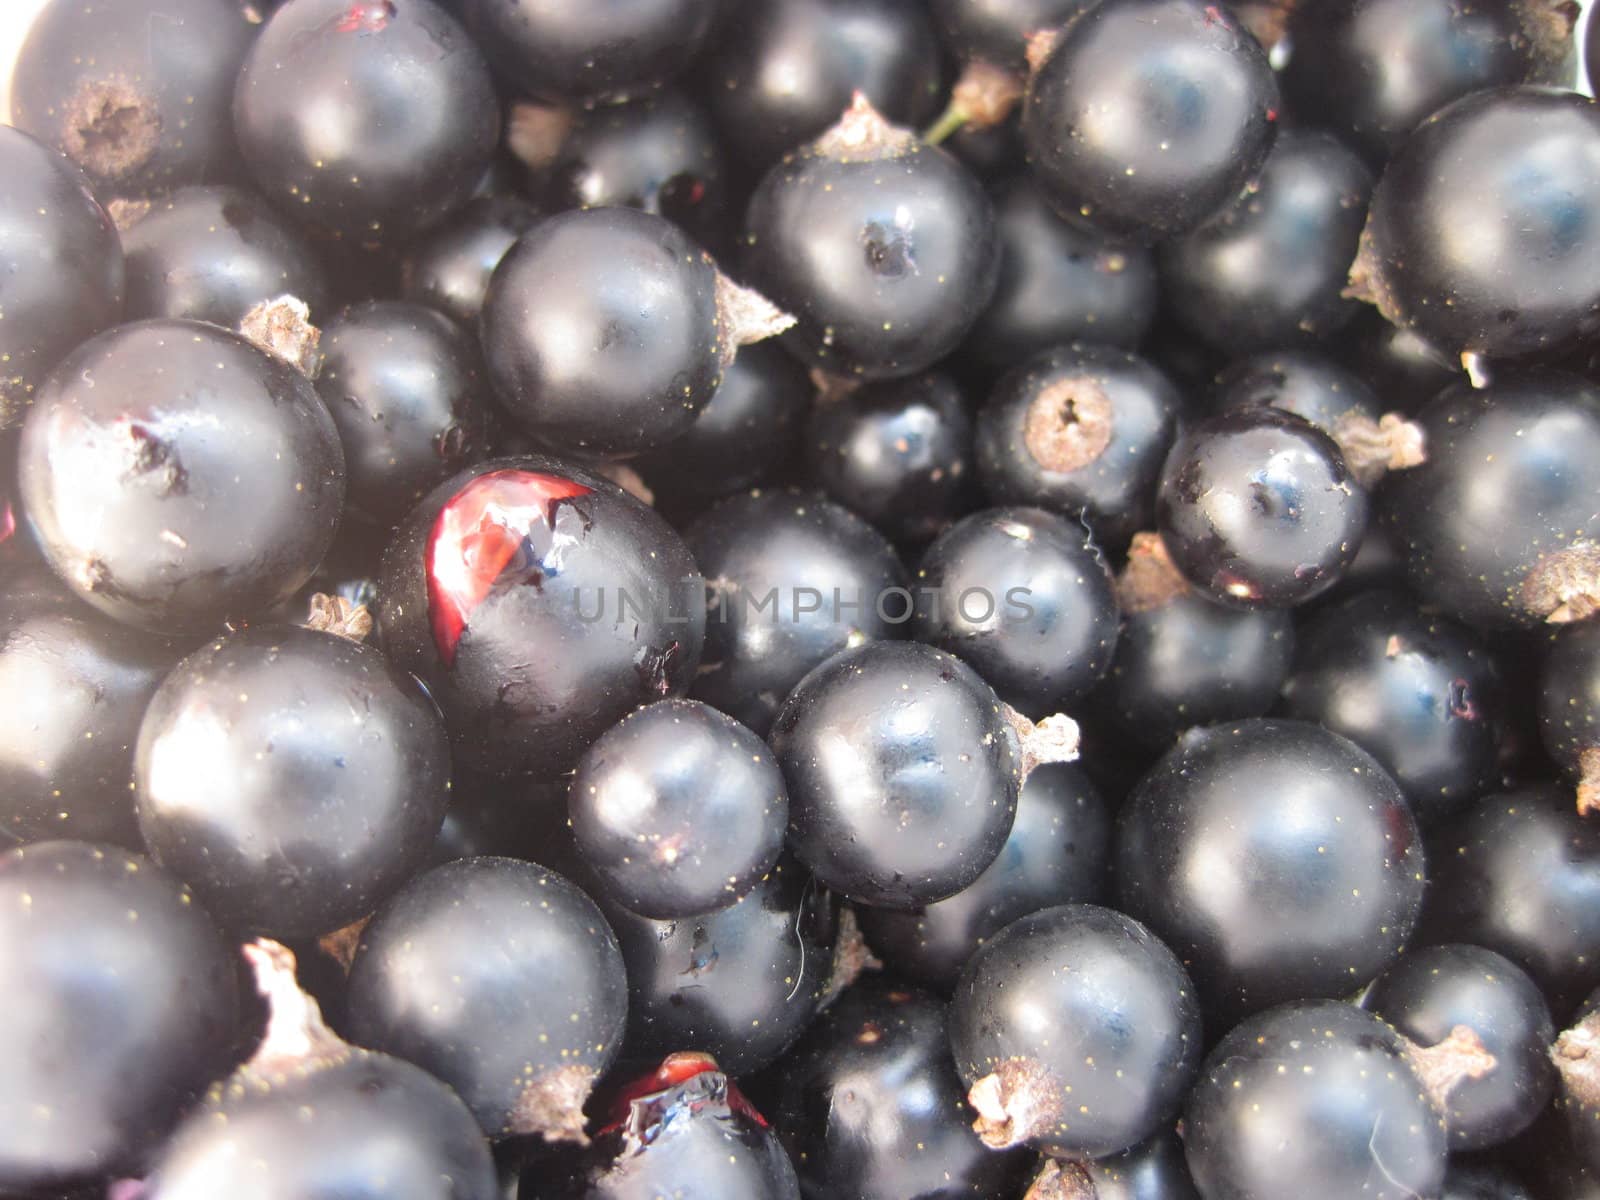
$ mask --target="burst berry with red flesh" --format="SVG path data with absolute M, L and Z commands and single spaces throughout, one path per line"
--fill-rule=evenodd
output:
M 122 622 L 172 636 L 204 637 L 225 621 L 247 619 L 271 610 L 309 579 L 332 542 L 342 505 L 346 474 L 336 427 L 311 383 L 288 365 L 225 330 L 198 322 L 154 320 L 116 327 L 79 347 L 43 387 L 22 429 L 18 471 L 27 515 L 46 558 L 77 595 Z
M 627 981 L 616 939 L 596 904 L 562 876 L 535 865 L 505 858 L 481 857 L 444 864 L 416 878 L 381 907 L 362 932 L 350 971 L 348 1027 L 362 1045 L 412 1061 L 455 1089 L 490 1138 L 538 1134 L 549 1140 L 584 1141 L 583 1106 L 594 1084 L 619 1053 L 627 1012 Z
M 526 457 L 492 460 L 441 484 L 408 516 L 383 556 L 378 613 L 386 651 L 399 666 L 420 678 L 444 713 L 459 763 L 501 776 L 568 771 L 591 742 L 638 704 L 683 692 L 695 675 L 705 631 L 704 583 L 684 542 L 657 514 L 607 479 L 556 459 Z
M 1096 1157 L 1123 1152 L 1153 1134 L 1176 1114 L 1198 1066 L 1203 1049 L 1200 1011 L 1190 979 L 1173 953 L 1136 920 L 1094 905 L 1065 905 L 1020 918 L 984 944 L 963 971 L 950 1011 L 950 1041 L 956 1064 L 978 1118 L 973 1127 L 994 1150 L 1026 1145 L 1058 1157 Z
M 1109 236 L 1148 243 L 1186 234 L 1223 210 L 1256 174 L 1274 143 L 1280 106 L 1277 85 L 1263 49 L 1228 8 L 1198 0 L 1105 0 L 1029 49 L 1035 61 L 1022 110 L 1022 132 L 1032 174 L 1059 212 Z

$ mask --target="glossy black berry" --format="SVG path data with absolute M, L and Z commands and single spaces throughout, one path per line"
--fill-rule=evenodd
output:
M 207 1200 L 223 1189 L 239 1200 L 265 1200 L 344 1193 L 424 1200 L 502 1200 L 489 1148 L 469 1110 L 448 1086 L 407 1061 L 347 1044 L 328 1030 L 316 1001 L 296 985 L 294 956 L 277 942 L 258 941 L 245 946 L 269 1009 L 266 1035 L 250 1060 L 210 1090 L 203 1105 L 191 1112 L 162 1151 L 144 1187 L 147 1194 L 167 1200 Z
M 1458 1159 L 1451 1162 L 1447 1171 L 1439 1200 L 1535 1200 L 1524 1183 L 1506 1167 L 1490 1163 Z
M 446 863 L 415 879 L 383 905 L 363 932 L 350 972 L 349 1025 L 360 1044 L 414 1062 L 455 1089 L 491 1138 L 538 1133 L 551 1140 L 583 1140 L 582 1106 L 595 1081 L 618 1054 L 627 1013 L 627 981 L 615 938 L 596 904 L 564 878 L 541 867 L 505 858 L 485 857 Z
M 503 408 L 520 426 L 550 446 L 591 456 L 624 457 L 665 445 L 687 430 L 721 382 L 724 370 L 741 343 L 762 338 L 784 326 L 777 314 L 764 310 L 761 329 L 745 332 L 732 308 L 739 291 L 721 276 L 711 258 L 667 219 L 627 208 L 570 211 L 538 224 L 504 257 L 491 282 L 480 321 L 486 361 Z
M 632 912 L 658 919 L 689 917 L 725 907 L 746 895 L 772 868 L 782 848 L 788 816 L 787 792 L 776 760 L 762 739 L 736 721 L 700 701 L 664 700 L 636 710 L 603 735 L 585 752 L 571 781 L 569 807 L 576 847 L 614 899 Z
M 1429 942 L 1466 942 L 1495 950 L 1520 966 L 1539 984 L 1558 1020 L 1600 983 L 1600 825 L 1578 813 L 1566 788 L 1539 786 L 1486 796 L 1433 834 L 1429 841 L 1430 883 L 1420 936 Z
M 1216 379 L 1211 402 L 1214 411 L 1263 405 L 1275 407 L 1301 417 L 1336 438 L 1341 424 L 1353 415 L 1377 422 L 1383 411 L 1379 396 L 1367 381 L 1324 350 L 1291 349 L 1265 352 L 1233 361 Z
M 772 167 L 754 193 L 745 218 L 745 264 L 753 284 L 799 320 L 785 343 L 806 363 L 846 377 L 895 378 L 925 370 L 957 347 L 994 292 L 999 260 L 992 205 L 975 176 L 946 152 L 921 141 L 910 130 L 890 125 L 861 97 L 837 124 Z
M 1111 236 L 1147 243 L 1188 233 L 1227 207 L 1261 167 L 1273 143 L 1279 114 L 1278 88 L 1264 51 L 1228 8 L 1198 0 L 1105 0 L 1062 29 L 1030 77 L 1022 111 L 1022 134 L 1034 177 L 1059 212 Z
M 1259 719 L 1192 730 L 1146 774 L 1118 816 L 1115 865 L 1120 907 L 1147 924 L 1171 946 L 1192 972 L 1209 1018 L 1221 1026 L 1285 1000 L 1348 995 L 1381 972 L 1399 955 L 1417 921 L 1424 894 L 1424 860 L 1415 820 L 1399 788 L 1376 761 L 1348 740 L 1317 726 L 1296 721 Z
M 1133 538 L 1127 566 L 1117 582 L 1122 629 L 1110 670 L 1097 697 L 1105 702 L 1104 716 L 1121 736 L 1150 750 L 1164 750 L 1187 728 L 1266 714 L 1275 704 L 1296 650 L 1293 619 L 1285 610 L 1265 609 L 1246 610 L 1224 607 L 1189 586 L 1169 563 L 1159 537 L 1146 533 Z
M 1057 345 L 1078 341 L 1133 348 L 1140 342 L 1154 320 L 1157 301 L 1157 277 L 1151 252 L 1144 247 L 1109 241 L 1094 232 L 1061 219 L 1037 185 L 1026 175 L 1013 177 L 996 191 L 996 227 L 1001 257 L 998 281 L 993 298 L 973 327 L 964 346 L 994 366 L 1007 366 Z
M 1092 0 L 931 0 L 931 6 L 948 47 L 964 59 L 981 59 L 1020 73 L 1026 69 L 1025 51 L 1029 38 L 1039 31 L 1060 28 L 1092 5 Z
M 624 1052 L 627 1059 L 655 1059 L 678 1048 L 693 1047 L 712 1055 L 732 1075 L 742 1077 L 768 1066 L 782 1055 L 815 1017 L 832 981 L 836 931 L 831 899 L 793 859 L 783 859 L 748 895 L 729 907 L 688 918 L 659 921 L 641 917 L 606 902 L 606 911 L 621 948 L 629 979 L 628 1028 Z
M 1270 406 L 1226 411 L 1190 427 L 1172 448 L 1163 467 L 1157 502 L 1157 525 L 1169 556 L 1189 582 L 1218 602 L 1239 607 L 1287 607 L 1302 603 L 1333 586 L 1353 561 L 1367 528 L 1368 494 L 1353 475 L 1337 443 L 1306 420 Z
M 233 100 L 234 123 L 243 160 L 264 194 L 286 212 L 320 232 L 359 245 L 407 238 L 438 222 L 471 197 L 490 160 L 499 132 L 498 106 L 487 67 L 474 44 L 450 13 L 430 0 L 289 0 L 270 16 L 243 62 Z
M 1389 163 L 1374 193 L 1360 256 L 1351 274 L 1352 286 L 1393 324 L 1414 330 L 1446 352 L 1509 357 L 1558 349 L 1600 321 L 1600 113 L 1588 98 L 1554 89 L 1515 87 L 1476 92 L 1425 120 Z M 1463 230 L 1494 229 L 1503 232 L 1493 237 L 1463 236 Z
M 1446 0 L 1301 0 L 1292 9 L 1287 30 L 1298 53 L 1291 53 L 1282 81 L 1297 114 L 1346 137 L 1376 163 L 1388 158 L 1426 118 L 1452 101 L 1478 90 L 1514 83 L 1533 82 L 1573 85 L 1575 6 L 1556 0 L 1493 0 L 1465 5 Z
M 498 775 L 568 771 L 593 740 L 638 704 L 684 691 L 695 676 L 705 629 L 701 576 L 681 539 L 658 515 L 606 479 L 558 460 L 529 457 L 491 460 L 440 484 L 406 520 L 383 555 L 379 613 L 385 649 L 398 666 L 420 677 L 445 715 L 459 763 Z
M 238 1030 L 236 969 L 232 952 L 205 911 L 179 882 L 147 860 L 117 848 L 54 840 L 0 854 L 0 949 L 7 965 L 0 994 L 6 1017 L 0 1047 L 7 1065 L 0 1088 L 0 1187 L 9 1193 L 44 1195 L 134 1169 L 200 1091 L 225 1070 Z
M 1376 757 L 1402 787 L 1419 819 L 1426 823 L 1443 818 L 1481 794 L 1496 778 L 1504 723 L 1502 711 L 1505 683 L 1486 646 L 1470 631 L 1443 617 L 1423 612 L 1409 597 L 1394 590 L 1362 593 L 1318 613 L 1299 628 L 1293 669 L 1283 686 L 1284 715 L 1317 723 L 1352 740 Z
M 912 635 L 961 657 L 1008 703 L 1035 719 L 1069 706 L 1089 691 L 1108 670 L 1117 643 L 1119 615 L 1113 582 L 1100 551 L 1078 523 L 1038 508 L 992 508 L 966 517 L 935 540 L 922 557 L 917 572 L 919 599 Z
M 1375 179 L 1365 163 L 1330 134 L 1313 131 L 1290 131 L 1280 137 L 1246 192 L 1203 226 L 1165 247 L 1160 256 L 1162 297 L 1178 320 L 1198 337 L 1231 354 L 1324 340 L 1348 323 L 1359 309 L 1358 302 L 1343 295 Z
M 223 621 L 263 613 L 293 594 L 313 573 L 332 541 L 343 499 L 345 471 L 337 430 L 310 382 L 288 365 L 223 329 L 197 322 L 155 320 L 120 326 L 84 344 L 65 361 L 38 395 L 21 436 L 18 474 L 29 520 L 50 563 L 76 593 L 118 620 L 171 635 L 205 636 Z
M 240 65 L 258 30 L 236 0 L 118 0 L 110 5 L 51 1 L 40 8 L 22 47 L 10 85 L 11 114 L 16 126 L 63 151 L 85 169 L 101 199 L 157 194 L 190 184 L 222 181 L 236 172 L 237 162 L 229 104 Z
M 115 227 L 89 191 L 87 178 L 59 154 L 18 130 L 0 125 L 0 295 L 0 311 L 6 315 L 0 330 L 0 431 L 16 425 L 49 371 L 77 344 L 118 320 L 124 299 L 124 260 Z
M 900 637 L 911 617 L 916 599 L 904 588 L 905 574 L 891 546 L 875 529 L 839 505 L 814 494 L 791 490 L 755 491 L 723 501 L 688 527 L 684 537 L 707 582 L 705 653 L 692 693 L 765 736 L 779 707 L 803 676 L 831 655 L 859 641 Z
M 540 219 L 537 208 L 514 196 L 493 195 L 475 198 L 410 247 L 401 265 L 401 295 L 407 300 L 432 306 L 468 329 L 475 330 L 493 272 L 510 248 Z
M 867 943 L 896 977 L 907 978 L 948 994 L 969 958 L 986 942 L 1014 920 L 1033 912 L 1067 903 L 1099 903 L 1107 892 L 1111 820 L 1106 804 L 1082 768 L 1064 763 L 1043 765 L 1029 775 L 1020 792 L 1014 822 L 997 858 L 973 883 L 951 897 L 909 911 L 863 908 L 858 914 Z
M 885 1200 L 912 1195 L 925 1200 L 956 1200 L 1013 1194 L 1027 1163 L 1024 1151 L 993 1153 L 975 1135 L 963 1101 L 964 1089 L 950 1060 L 946 1005 L 930 995 L 875 981 L 852 986 L 816 1023 L 785 1060 L 771 1112 L 773 1125 L 795 1164 L 803 1196 L 811 1200 Z
M 397 523 L 432 487 L 485 455 L 489 423 L 487 384 L 479 372 L 477 346 L 445 316 L 418 304 L 376 300 L 345 309 L 322 325 L 322 367 L 315 383 L 339 430 L 347 469 L 347 505 L 387 529 Z
M 950 1012 L 950 1042 L 956 1065 L 978 1118 L 973 1126 L 991 1149 L 1027 1145 L 1059 1157 L 1100 1156 L 1122 1152 L 1153 1134 L 1176 1114 L 1202 1055 L 1201 1016 L 1190 979 L 1173 953 L 1139 922 L 1104 907 L 1076 904 L 1047 909 L 1017 920 L 987 942 L 972 958 L 957 985 Z
M 1464 370 L 1458 357 L 1452 357 L 1435 347 L 1415 331 L 1394 326 L 1372 308 L 1357 315 L 1342 333 L 1337 345 L 1337 352 L 1346 364 L 1367 379 L 1382 399 L 1383 407 L 1414 413 L 1446 387 L 1464 377 Z
M 1549 755 L 1577 779 L 1579 810 L 1587 814 L 1600 809 L 1600 627 L 1591 622 L 1581 622 L 1558 633 L 1547 647 L 1539 680 L 1538 702 L 1541 738 Z
M 649 92 L 681 72 L 692 60 L 711 32 L 716 5 L 708 0 L 607 0 L 599 5 L 585 0 L 565 0 L 529 5 L 516 0 L 460 0 L 467 25 L 512 93 L 553 101 L 609 101 Z
M 871 642 L 834 656 L 803 678 L 778 712 L 769 739 L 780 760 L 790 791 L 789 846 L 823 883 L 854 901 L 891 908 L 911 908 L 953 895 L 972 883 L 996 859 L 1011 827 L 1022 777 L 1022 756 L 1017 737 L 991 688 L 959 659 L 921 643 Z
M 141 847 L 130 789 L 134 744 L 147 702 L 182 651 L 168 641 L 120 626 L 68 596 L 53 576 L 37 568 L 11 571 L 0 597 L 0 843 L 22 843 L 61 837 Z
M 1098 1159 L 1070 1161 L 1045 1157 L 1028 1195 L 1035 1200 L 1048 1200 L 1054 1187 L 1069 1200 L 1081 1195 L 1096 1200 L 1202 1200 L 1188 1172 L 1182 1141 L 1174 1131 L 1163 1131 L 1127 1151 Z
M 1103 546 L 1118 548 L 1153 519 L 1153 497 L 1162 462 L 1175 436 L 1182 397 L 1167 376 L 1153 364 L 1127 351 L 1077 344 L 1048 350 L 1022 364 L 999 381 L 978 416 L 975 447 L 982 486 L 994 504 L 1036 505 L 1083 519 Z
M 953 379 L 939 371 L 865 386 L 836 399 L 825 399 L 813 407 L 807 431 L 807 451 L 812 477 L 828 494 L 897 542 L 916 544 L 931 540 L 968 507 L 972 491 L 972 426 L 961 391 Z
M 1600 484 L 1600 390 L 1581 377 L 1550 371 L 1502 374 L 1489 388 L 1472 389 L 1463 382 L 1442 393 L 1418 415 L 1426 447 L 1426 462 L 1387 481 L 1382 497 L 1381 516 L 1404 553 L 1407 578 L 1420 599 L 1469 624 L 1493 628 L 1581 618 L 1594 611 L 1600 594 L 1600 518 L 1592 501 Z
M 936 38 L 926 7 L 911 0 L 768 0 L 741 13 L 704 67 L 708 92 L 720 131 L 744 162 L 761 169 L 828 129 L 859 92 L 892 123 L 918 127 L 935 115 L 939 103 L 940 63 Z
M 1482 1058 L 1453 1051 L 1450 1044 L 1419 1048 L 1375 1016 L 1347 1004 L 1327 1001 L 1287 1004 L 1262 1013 L 1236 1028 L 1211 1052 L 1186 1107 L 1183 1142 L 1190 1169 L 1202 1195 L 1258 1200 L 1301 1194 L 1321 1196 L 1369 1196 L 1386 1200 L 1438 1195 L 1447 1169 L 1447 1137 L 1441 1102 L 1465 1070 L 1483 1070 Z
M 1449 1092 L 1444 1111 L 1451 1150 L 1456 1152 L 1481 1149 L 1508 1141 L 1528 1127 L 1549 1102 L 1556 1081 L 1549 1048 L 1556 1034 L 1548 1006 L 1536 983 L 1518 967 L 1498 953 L 1475 946 L 1457 944 L 1410 949 L 1367 990 L 1360 1003 L 1412 1041 L 1426 1046 L 1443 1042 L 1458 1025 L 1469 1028 L 1495 1060 L 1495 1067 L 1480 1078 L 1463 1080 Z

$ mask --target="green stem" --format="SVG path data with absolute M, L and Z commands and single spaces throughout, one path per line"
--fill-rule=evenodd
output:
M 953 99 L 939 117 L 922 135 L 922 140 L 929 145 L 939 145 L 967 125 L 971 115 L 966 108 Z

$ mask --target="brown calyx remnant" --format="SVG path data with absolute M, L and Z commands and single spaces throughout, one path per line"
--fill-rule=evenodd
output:
M 321 331 L 311 323 L 308 305 L 296 297 L 285 295 L 258 304 L 246 313 L 239 327 L 239 334 L 258 348 L 292 366 L 308 379 L 314 379 L 321 369 L 322 357 L 319 348 Z
M 324 935 L 318 939 L 318 947 L 326 954 L 333 959 L 348 973 L 350 969 L 362 936 L 371 919 L 369 914 L 339 929 Z
M 526 1085 L 503 1131 L 506 1136 L 540 1135 L 548 1142 L 565 1142 L 588 1145 L 583 1109 L 598 1075 L 591 1067 L 568 1065 L 543 1072 Z
M 66 103 L 61 145 L 66 154 L 91 174 L 105 180 L 119 180 L 137 171 L 153 157 L 159 144 L 162 125 L 154 102 L 126 80 L 100 79 L 85 82 Z
M 1025 1058 L 1007 1059 L 973 1084 L 968 1093 L 968 1102 L 979 1114 L 972 1126 L 983 1142 L 992 1149 L 1009 1149 L 1057 1126 L 1060 1119 L 1059 1089 L 1048 1071 L 1034 1060 Z
M 240 1069 L 240 1073 L 269 1081 L 340 1063 L 349 1057 L 353 1049 L 326 1026 L 317 1001 L 301 989 L 296 979 L 296 961 L 292 952 L 276 941 L 260 938 L 241 947 L 254 975 L 258 990 L 267 1002 L 268 1016 L 265 1035 L 249 1061 Z
M 838 915 L 838 924 L 829 976 L 823 988 L 819 1004 L 819 1011 L 828 1007 L 867 970 L 882 970 L 883 963 L 874 956 L 861 931 L 859 920 L 852 906 L 847 903 L 841 903 Z
M 1521 0 L 1516 12 L 1522 34 L 1528 41 L 1535 68 L 1527 82 L 1571 86 L 1571 60 L 1575 49 L 1573 44 L 1574 34 L 1583 9 L 1578 0 Z
M 815 393 L 815 403 L 823 405 L 830 405 L 848 398 L 861 388 L 863 382 L 859 379 L 836 374 L 819 367 L 812 367 L 807 374 Z
M 1381 252 L 1377 246 L 1374 231 L 1374 215 L 1371 211 L 1359 237 L 1357 253 L 1348 274 L 1347 285 L 1341 293 L 1343 297 L 1374 306 L 1390 324 L 1404 328 L 1406 323 L 1385 276 Z
M 1600 1010 L 1590 1014 L 1572 1028 L 1561 1033 L 1550 1052 L 1560 1076 L 1563 1089 L 1569 1101 L 1591 1109 L 1600 1109 Z
M 653 491 L 638 472 L 626 463 L 614 462 L 605 462 L 594 467 L 596 472 L 616 484 L 636 499 L 648 506 L 653 506 L 655 497 Z
M 1172 561 L 1159 533 L 1147 531 L 1135 534 L 1131 540 L 1126 563 L 1115 584 L 1119 606 L 1125 615 L 1157 610 L 1190 592 L 1190 585 Z
M 305 628 L 342 637 L 360 644 L 371 634 L 374 622 L 366 606 L 356 604 L 344 597 L 316 592 L 310 599 L 308 616 L 303 624 Z M 332 939 L 346 931 L 342 930 L 325 936 Z
M 1421 426 L 1397 413 L 1386 413 L 1376 420 L 1357 410 L 1351 410 L 1342 415 L 1335 424 L 1333 434 L 1353 475 L 1365 487 L 1372 487 L 1389 471 L 1416 467 L 1426 461 L 1424 432 Z
M 1465 1080 L 1482 1078 L 1496 1067 L 1498 1061 L 1484 1046 L 1478 1034 L 1467 1026 L 1457 1024 L 1444 1040 L 1434 1046 L 1424 1047 L 1404 1038 L 1406 1056 L 1435 1109 L 1446 1112 L 1449 1093 Z
M 152 209 L 152 203 L 147 199 L 131 199 L 119 197 L 111 200 L 104 206 L 118 232 L 127 232 L 145 218 Z
M 531 170 L 538 171 L 548 169 L 558 160 L 563 144 L 575 121 L 575 115 L 571 110 L 520 100 L 511 106 L 506 128 L 506 144 L 514 156 Z
M 813 154 L 846 163 L 879 161 L 904 156 L 917 149 L 921 141 L 913 131 L 890 124 L 862 92 L 857 91 L 838 122 L 816 139 L 811 148 Z
M 1578 541 L 1542 557 L 1528 573 L 1520 586 L 1518 600 L 1524 611 L 1550 624 L 1566 624 L 1589 619 L 1600 611 L 1600 545 L 1586 541 Z
M 999 125 L 1008 118 L 1024 94 L 1025 80 L 1012 71 L 985 60 L 977 59 L 966 64 L 952 89 L 949 102 L 939 117 L 923 134 L 923 141 L 937 146 L 960 129 L 987 130 Z
M 1097 1189 L 1085 1169 L 1077 1163 L 1047 1158 L 1021 1200 L 1096 1200 Z
M 1036 74 L 1051 56 L 1059 43 L 1062 35 L 1062 29 L 1048 29 L 1035 32 L 1028 36 L 1025 49 L 1025 56 L 1030 74 Z
M 1019 743 L 1021 758 L 1021 775 L 1024 780 L 1040 765 L 1075 761 L 1079 756 L 1080 732 L 1078 724 L 1071 718 L 1063 714 L 1051 714 L 1035 722 L 1002 701 L 1001 713 L 1016 735 Z
M 716 317 L 723 369 L 732 364 L 738 349 L 782 334 L 796 324 L 796 318 L 780 309 L 757 291 L 739 284 L 719 270 L 715 275 Z
M 1029 455 L 1046 471 L 1068 473 L 1090 465 L 1104 453 L 1112 440 L 1114 410 L 1111 400 L 1099 382 L 1085 375 L 1056 381 L 1044 387 L 1029 405 L 1023 419 L 1022 440 Z
M 1579 753 L 1579 780 L 1577 788 L 1577 807 L 1580 815 L 1587 816 L 1600 811 L 1600 747 L 1589 747 Z

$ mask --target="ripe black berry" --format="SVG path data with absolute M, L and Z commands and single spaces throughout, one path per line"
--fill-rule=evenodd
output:
M 0 432 L 18 423 L 44 377 L 76 344 L 118 320 L 124 298 L 124 259 L 114 226 L 90 193 L 85 176 L 61 156 L 20 131 L 0 125 L 0 283 L 0 310 L 6 317 L 0 328 Z
M 205 636 L 222 621 L 259 615 L 289 597 L 309 578 L 331 543 L 341 508 L 346 472 L 335 426 L 311 384 L 294 369 L 225 330 L 198 322 L 155 320 L 117 327 L 82 345 L 40 391 L 24 428 L 19 451 L 19 477 L 29 520 L 50 563 L 75 592 L 117 620 L 171 635 Z
M 263 193 L 288 213 L 322 233 L 363 245 L 406 238 L 436 223 L 472 196 L 499 136 L 498 108 L 487 66 L 455 18 L 432 0 L 288 0 L 270 16 L 240 69 L 233 107 L 240 152 Z
M 630 911 L 657 919 L 690 917 L 726 907 L 743 897 L 774 865 L 782 848 L 789 813 L 784 779 L 771 752 L 760 738 L 733 719 L 698 701 L 663 700 L 634 711 L 602 736 L 583 754 L 570 786 L 570 815 L 577 849 L 613 898 Z
M 1228 8 L 1198 0 L 1104 0 L 1046 40 L 1029 46 L 1038 63 L 1031 76 L 1022 112 L 1022 131 L 1032 173 L 1060 213 L 1115 237 L 1150 243 L 1189 232 L 1226 207 L 1260 168 L 1274 142 L 1280 105 L 1276 82 L 1262 48 Z
M 1155 1135 L 1123 1153 L 1092 1160 L 1066 1160 L 1044 1157 L 1026 1200 L 1050 1200 L 1058 1194 L 1065 1200 L 1202 1200 L 1189 1174 L 1181 1139 L 1170 1130 Z
M 638 704 L 684 691 L 695 676 L 705 629 L 702 579 L 684 543 L 658 515 L 606 479 L 558 460 L 526 457 L 488 461 L 441 484 L 408 516 L 383 556 L 379 617 L 386 651 L 400 667 L 420 677 L 445 715 L 459 763 L 499 775 L 568 771 L 592 741 Z
M 401 293 L 406 300 L 430 305 L 469 329 L 475 330 L 493 272 L 508 251 L 539 219 L 538 210 L 515 196 L 491 195 L 474 199 L 409 247 L 401 269 Z
M 980 1115 L 973 1126 L 991 1149 L 1027 1145 L 1059 1157 L 1100 1156 L 1121 1152 L 1144 1140 L 1175 1115 L 1199 1063 L 1202 1050 L 1201 1017 L 1189 977 L 1171 951 L 1138 922 L 1109 909 L 1081 904 L 1052 908 L 1018 919 L 986 943 L 971 959 L 957 986 L 950 1014 L 950 1044 L 970 1102 Z
M 0 952 L 6 961 L 0 1000 L 6 1015 L 0 1050 L 7 1067 L 0 1080 L 0 1190 L 38 1196 L 134 1169 L 200 1091 L 225 1069 L 238 1031 L 236 971 L 232 953 L 206 913 L 179 882 L 147 860 L 115 848 L 55 840 L 0 854 Z
M 1217 376 L 1210 403 L 1214 411 L 1264 405 L 1275 407 L 1303 418 L 1337 439 L 1342 425 L 1357 417 L 1376 422 L 1383 413 L 1379 397 L 1367 381 L 1325 351 L 1313 349 L 1292 349 L 1265 352 L 1236 360 Z
M 615 938 L 596 904 L 561 876 L 537 866 L 505 858 L 485 857 L 446 863 L 417 878 L 386 902 L 363 931 L 350 972 L 349 1025 L 360 1044 L 412 1061 L 455 1089 L 490 1137 L 539 1134 L 550 1140 L 583 1141 L 583 1105 L 594 1083 L 618 1054 L 627 1013 L 627 981 Z
M 1332 587 L 1354 559 L 1367 527 L 1368 499 L 1335 441 L 1307 421 L 1274 407 L 1253 407 L 1223 412 L 1191 427 L 1171 450 L 1164 465 L 1157 501 L 1157 523 L 1168 555 L 1190 583 L 1218 602 L 1241 607 L 1285 607 L 1299 604 Z
M 1578 807 L 1585 815 L 1600 810 L 1600 627 L 1589 621 L 1567 627 L 1552 639 L 1546 652 L 1539 680 L 1538 706 L 1542 739 L 1549 754 L 1569 772 L 1578 777 Z
M 981 59 L 1020 73 L 1026 68 L 1025 53 L 1027 41 L 1035 32 L 1062 27 L 1091 5 L 1093 0 L 931 0 L 931 6 L 949 48 L 965 59 Z
M 978 181 L 952 156 L 919 140 L 912 131 L 890 125 L 860 95 L 841 120 L 816 141 L 796 150 L 771 168 L 752 197 L 745 221 L 745 263 L 753 283 L 799 320 L 785 343 L 809 364 L 845 377 L 896 378 L 927 369 L 958 346 L 994 291 L 999 259 L 992 206 Z
M 1398 786 L 1371 757 L 1347 740 L 1307 722 L 1258 719 L 1190 731 L 1142 780 L 1119 815 L 1115 868 L 1120 906 L 1164 937 L 1192 972 L 1208 1016 L 1220 1025 L 1286 1000 L 1347 995 L 1385 969 L 1399 954 L 1416 923 L 1424 892 L 1423 857 L 1415 821 Z

